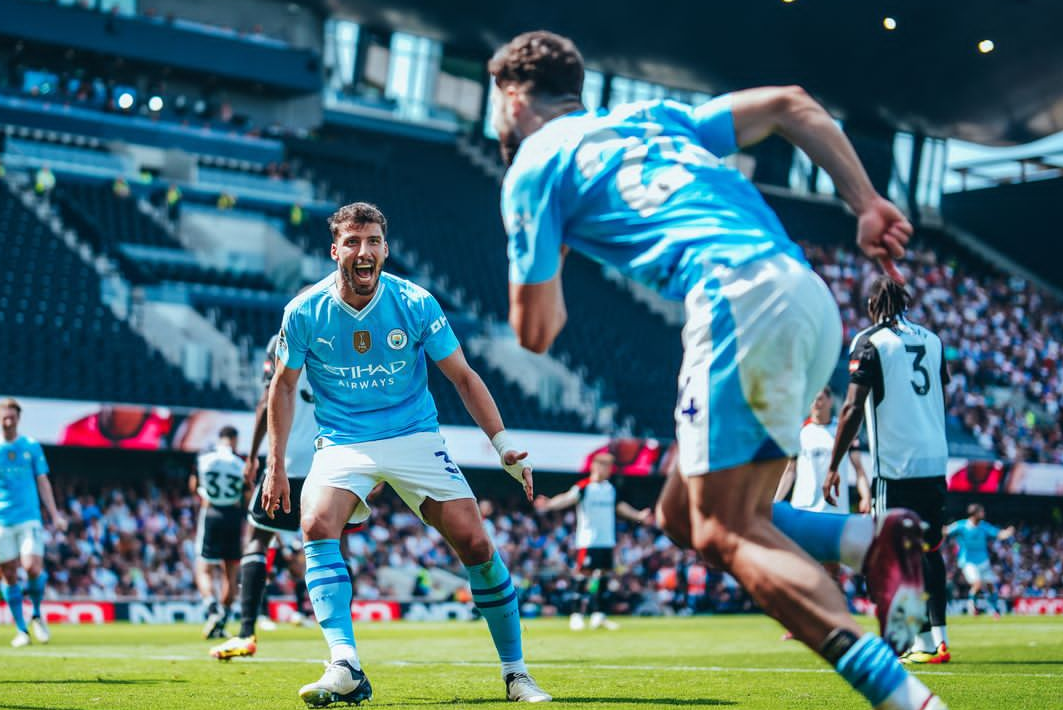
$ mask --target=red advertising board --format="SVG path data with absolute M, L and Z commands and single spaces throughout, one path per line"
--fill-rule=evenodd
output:
M 1053 616 L 1063 614 L 1063 599 L 1057 598 L 1034 598 L 1025 597 L 1014 600 L 1013 613 L 1021 615 L 1049 615 Z
M 97 624 L 113 622 L 115 618 L 115 605 L 110 602 L 84 601 L 44 601 L 42 605 L 42 612 L 46 621 L 50 624 L 61 623 L 88 624 Z M 10 610 L 5 603 L 0 608 L 0 623 L 9 624 L 13 622 Z M 29 619 L 31 612 L 31 605 L 27 603 L 24 606 L 24 616 Z

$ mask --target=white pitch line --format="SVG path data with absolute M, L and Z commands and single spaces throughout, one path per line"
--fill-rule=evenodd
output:
M 593 664 L 581 663 L 578 667 L 592 670 L 615 671 L 641 671 L 739 673 L 762 673 L 767 672 L 833 674 L 835 670 L 828 668 L 737 667 L 677 665 L 667 666 L 644 664 Z M 99 652 L 87 653 L 55 650 L 33 651 L 17 654 L 29 657 L 70 658 L 105 658 L 168 661 L 211 661 L 208 655 L 136 655 Z M 1063 673 L 1003 672 L 986 672 L 973 669 L 967 672 L 920 669 L 919 675 L 1017 677 L 1063 679 Z M 498 667 L 498 662 L 454 661 L 385 661 L 370 665 L 379 665 L 395 667 L 435 666 Z M 320 665 L 324 662 L 320 659 L 281 657 L 233 659 L 237 663 L 300 663 Z M 570 663 L 542 661 L 532 663 L 532 667 L 571 668 Z

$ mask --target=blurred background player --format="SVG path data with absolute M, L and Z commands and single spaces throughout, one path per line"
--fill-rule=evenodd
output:
M 996 591 L 997 580 L 992 568 L 989 556 L 989 542 L 995 540 L 1005 540 L 1011 538 L 1015 532 L 1014 525 L 1002 530 L 985 521 L 985 511 L 982 505 L 973 503 L 968 506 L 967 513 L 968 517 L 954 522 L 945 529 L 945 536 L 958 542 L 957 563 L 970 587 L 967 604 L 969 614 L 976 615 L 979 610 L 979 597 L 983 590 L 988 594 L 988 609 L 995 616 L 999 616 L 998 601 Z
M 673 539 L 688 541 L 711 562 L 729 571 L 766 611 L 832 664 L 872 705 L 891 710 L 939 708 L 944 705 L 898 663 L 893 651 L 908 644 L 923 610 L 921 569 L 911 561 L 922 541 L 916 516 L 902 511 L 883 521 L 882 531 L 896 543 L 870 548 L 868 561 L 884 582 L 875 593 L 886 640 L 865 632 L 847 612 L 844 597 L 823 569 L 802 548 L 836 551 L 850 517 L 787 509 L 787 516 L 773 512 L 771 504 L 788 457 L 797 454 L 799 424 L 811 400 L 828 379 L 841 348 L 841 319 L 835 300 L 750 181 L 720 159 L 775 134 L 789 140 L 829 174 L 840 196 L 858 216 L 858 246 L 900 280 L 892 258 L 902 257 L 912 227 L 896 207 L 877 194 L 851 144 L 825 110 L 798 87 L 764 87 L 722 95 L 696 108 L 667 100 L 621 104 L 606 111 L 588 112 L 582 102 L 584 60 L 570 39 L 544 31 L 521 34 L 497 51 L 487 67 L 494 79 L 492 123 L 509 167 L 502 189 L 502 214 L 509 237 L 510 321 L 522 346 L 540 353 L 548 349 L 567 320 L 560 272 L 566 252 L 573 248 L 687 306 L 676 418 L 681 475 L 666 484 L 658 509 Z
M 277 511 L 271 516 L 267 515 L 261 504 L 261 481 L 256 485 L 258 469 L 258 453 L 267 431 L 267 409 L 269 386 L 276 368 L 277 336 L 273 336 L 267 345 L 264 372 L 265 388 L 257 405 L 252 439 L 243 470 L 245 485 L 254 487 L 247 519 L 251 529 L 240 561 L 240 603 L 241 623 L 238 635 L 211 649 L 209 654 L 221 660 L 254 655 L 257 649 L 255 630 L 256 620 L 263 602 L 269 568 L 268 557 L 278 555 L 286 535 L 298 536 L 299 530 L 301 490 L 314 455 L 314 442 L 318 430 L 314 415 L 314 398 L 305 371 L 301 372 L 296 386 L 291 431 L 285 453 L 285 466 L 289 476 L 291 511 Z M 301 621 L 307 595 L 304 577 L 305 563 L 301 553 L 288 554 L 287 564 L 294 583 L 297 616 L 293 621 Z
M 858 451 L 853 447 L 847 460 L 843 460 L 840 470 L 841 484 L 833 503 L 828 501 L 824 493 L 824 485 L 827 479 L 837 423 L 833 415 L 833 393 L 829 387 L 824 387 L 817 395 L 812 404 L 809 417 L 801 428 L 799 455 L 788 463 L 775 498 L 777 502 L 785 499 L 792 489 L 791 503 L 796 509 L 845 514 L 851 513 L 848 486 L 850 467 L 855 477 L 859 497 L 857 509 L 860 514 L 871 513 L 871 498 L 869 482 Z
M 836 500 L 832 503 L 827 500 L 824 487 L 827 478 L 837 422 L 833 415 L 833 393 L 828 385 L 818 393 L 812 404 L 809 416 L 800 430 L 800 450 L 798 456 L 790 460 L 780 482 L 775 498 L 776 502 L 783 501 L 793 490 L 790 502 L 793 507 L 803 510 L 841 514 L 850 514 L 849 492 L 850 468 L 855 478 L 859 496 L 858 512 L 862 514 L 870 513 L 871 505 L 870 487 L 859 453 L 854 446 L 850 450 L 850 457 L 843 462 L 840 472 L 842 477 Z M 841 566 L 832 562 L 824 562 L 825 567 L 840 585 Z M 788 640 L 794 637 L 787 631 L 782 638 Z
M 911 297 L 903 286 L 886 276 L 878 276 L 870 287 L 867 308 L 873 326 L 857 334 L 850 348 L 850 384 L 841 411 L 824 494 L 831 502 L 843 481 L 838 470 L 866 416 L 870 452 L 874 465 L 874 516 L 883 517 L 888 509 L 902 507 L 916 511 L 927 526 L 922 560 L 929 615 L 909 652 L 901 660 L 908 663 L 944 663 L 950 660 L 946 627 L 946 569 L 940 550 L 945 511 L 947 447 L 945 428 L 945 386 L 950 379 L 940 337 L 905 318 Z
M 320 427 L 313 462 L 302 492 L 302 527 L 307 565 L 307 586 L 317 620 L 330 647 L 331 661 L 321 679 L 302 688 L 299 695 L 310 707 L 338 702 L 358 703 L 372 698 L 372 689 L 357 655 L 351 615 L 352 582 L 340 550 L 340 536 L 348 521 L 368 518 L 367 497 L 382 480 L 388 483 L 416 515 L 441 533 L 465 566 L 475 604 L 488 625 L 500 659 L 508 700 L 540 703 L 551 699 L 528 674 L 523 655 L 517 595 L 506 566 L 487 535 L 473 494 L 461 470 L 452 461 L 439 431 L 437 408 L 427 385 L 426 354 L 453 384 L 468 411 L 493 444 L 507 473 L 522 483 L 530 502 L 533 494 L 531 465 L 512 443 L 489 390 L 467 362 L 452 329 L 435 298 L 413 283 L 381 272 L 388 253 L 385 216 L 373 205 L 355 202 L 338 209 L 329 220 L 336 271 L 287 304 L 277 342 L 277 371 L 271 384 L 268 407 L 270 446 L 269 466 L 263 486 L 263 506 L 269 515 L 291 509 L 285 462 L 297 385 L 304 365 L 315 396 L 315 416 Z
M 652 516 L 650 509 L 637 510 L 626 502 L 618 499 L 617 488 L 611 481 L 616 465 L 615 456 L 603 450 L 592 458 L 589 477 L 580 481 L 567 491 L 551 498 L 540 496 L 535 500 L 535 509 L 540 512 L 555 511 L 576 506 L 577 522 L 575 545 L 577 549 L 576 566 L 579 576 L 580 594 L 579 609 L 570 615 L 570 627 L 574 632 L 585 629 L 585 616 L 590 613 L 590 628 L 619 629 L 618 624 L 607 619 L 602 601 L 609 582 L 608 575 L 613 571 L 616 542 L 616 515 L 640 524 L 650 522 Z
M 25 596 L 30 598 L 32 605 L 31 629 L 37 642 L 47 643 L 51 637 L 40 608 L 48 575 L 44 568 L 44 531 L 41 514 L 42 505 L 56 530 L 66 531 L 66 520 L 58 511 L 48 477 L 49 468 L 40 445 L 35 439 L 17 434 L 22 408 L 14 398 L 0 400 L 0 421 L 3 431 L 3 440 L 0 444 L 0 570 L 3 576 L 3 596 L 18 631 L 10 644 L 17 648 L 31 644 L 23 609 L 23 591 L 19 578 L 20 565 L 26 576 Z
M 238 433 L 234 427 L 226 426 L 220 430 L 215 448 L 199 456 L 197 463 L 197 473 L 190 476 L 190 488 L 201 498 L 197 534 L 197 553 L 195 574 L 197 587 L 204 601 L 206 616 L 203 632 L 205 639 L 226 638 L 225 628 L 236 593 L 237 575 L 239 567 L 244 507 L 244 461 L 236 453 Z M 220 589 L 215 591 L 214 571 L 221 571 Z

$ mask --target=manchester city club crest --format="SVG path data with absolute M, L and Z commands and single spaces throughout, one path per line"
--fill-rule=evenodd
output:
M 369 331 L 355 331 L 353 335 L 353 345 L 356 351 L 360 354 L 364 354 L 369 351 L 372 345 L 371 335 Z
M 401 329 L 396 328 L 390 331 L 387 336 L 387 345 L 394 350 L 400 350 L 404 348 L 408 342 L 408 338 L 405 332 Z

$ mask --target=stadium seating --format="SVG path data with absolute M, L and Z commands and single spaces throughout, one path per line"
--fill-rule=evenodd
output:
M 119 320 L 102 302 L 99 275 L 57 238 L 5 187 L 0 187 L 0 234 L 5 234 L 5 258 L 0 266 L 0 337 L 5 345 L 5 357 L 12 366 L 0 371 L 0 391 L 14 394 L 108 402 L 147 403 L 174 406 L 241 408 L 245 405 L 226 390 L 192 384 L 178 370 L 150 348 L 125 322 Z
M 138 210 L 135 196 L 121 197 L 115 194 L 113 184 L 109 182 L 86 182 L 71 180 L 59 180 L 54 192 L 64 211 L 64 218 L 70 217 L 77 218 L 76 212 L 86 224 L 91 224 L 100 239 L 100 245 L 106 252 L 113 252 L 117 244 L 128 243 L 179 250 L 183 249 L 182 245 L 148 217 Z
M 274 286 L 263 274 L 222 270 L 201 265 L 178 241 L 138 208 L 135 197 L 115 195 L 112 183 L 63 180 L 55 187 L 55 199 L 65 222 L 76 229 L 97 251 L 117 259 L 127 277 L 134 283 L 147 284 L 168 281 L 215 284 L 247 289 L 272 290 Z

